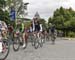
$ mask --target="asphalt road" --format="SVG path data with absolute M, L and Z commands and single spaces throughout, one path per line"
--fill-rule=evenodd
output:
M 75 40 L 65 40 L 57 39 L 56 42 L 56 44 L 54 45 L 51 44 L 51 41 L 46 42 L 42 48 L 34 49 L 35 48 L 31 46 L 31 43 L 29 43 L 27 48 L 25 50 L 21 49 L 17 52 L 14 52 L 11 45 L 11 49 L 9 55 L 6 60 L 75 60 Z

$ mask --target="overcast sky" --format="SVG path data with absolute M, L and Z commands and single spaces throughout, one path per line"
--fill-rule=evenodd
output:
M 24 2 L 29 2 L 30 4 L 28 6 L 28 16 L 29 18 L 33 18 L 33 17 L 38 10 L 38 14 L 39 13 L 41 18 L 45 18 L 46 20 L 51 16 L 52 16 L 55 9 L 61 7 L 59 6 L 64 6 L 62 7 L 67 8 L 72 7 L 74 10 L 75 6 L 75 0 L 24 0 Z

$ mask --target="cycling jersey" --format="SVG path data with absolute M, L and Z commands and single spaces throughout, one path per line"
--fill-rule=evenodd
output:
M 31 25 L 31 30 L 36 31 L 42 31 L 42 24 L 32 22 L 34 23 Z
M 0 30 L 6 30 L 7 28 L 7 26 L 5 22 L 1 21 L 0 22 Z
M 4 21 L 0 21 L 0 33 L 2 33 L 2 37 L 5 39 L 7 39 L 7 34 L 6 36 L 7 32 L 7 26 L 5 22 Z M 0 35 L 0 37 L 1 37 L 1 36 Z
M 24 32 L 24 23 L 20 23 L 22 24 L 17 25 L 15 29 L 16 32 L 16 29 L 20 31 L 20 32 Z
M 35 26 L 35 30 L 33 31 L 40 31 L 40 24 L 36 23 Z
M 54 33 L 55 31 L 55 27 L 53 27 L 55 26 L 51 27 L 51 32 Z

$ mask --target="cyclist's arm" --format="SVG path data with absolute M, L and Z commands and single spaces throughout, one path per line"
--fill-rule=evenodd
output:
M 8 28 L 6 23 L 4 21 L 4 26 L 6 30 L 7 32 L 8 30 Z
M 35 25 L 33 21 L 32 28 L 33 26 L 32 30 L 34 31 L 35 29 Z
M 21 32 L 25 31 L 24 30 L 24 24 L 22 22 L 22 28 Z
M 42 31 L 42 24 L 40 24 L 40 31 Z

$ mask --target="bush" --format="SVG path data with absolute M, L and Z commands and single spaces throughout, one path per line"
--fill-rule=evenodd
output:
M 75 37 L 75 32 L 69 32 L 68 35 L 68 37 Z

